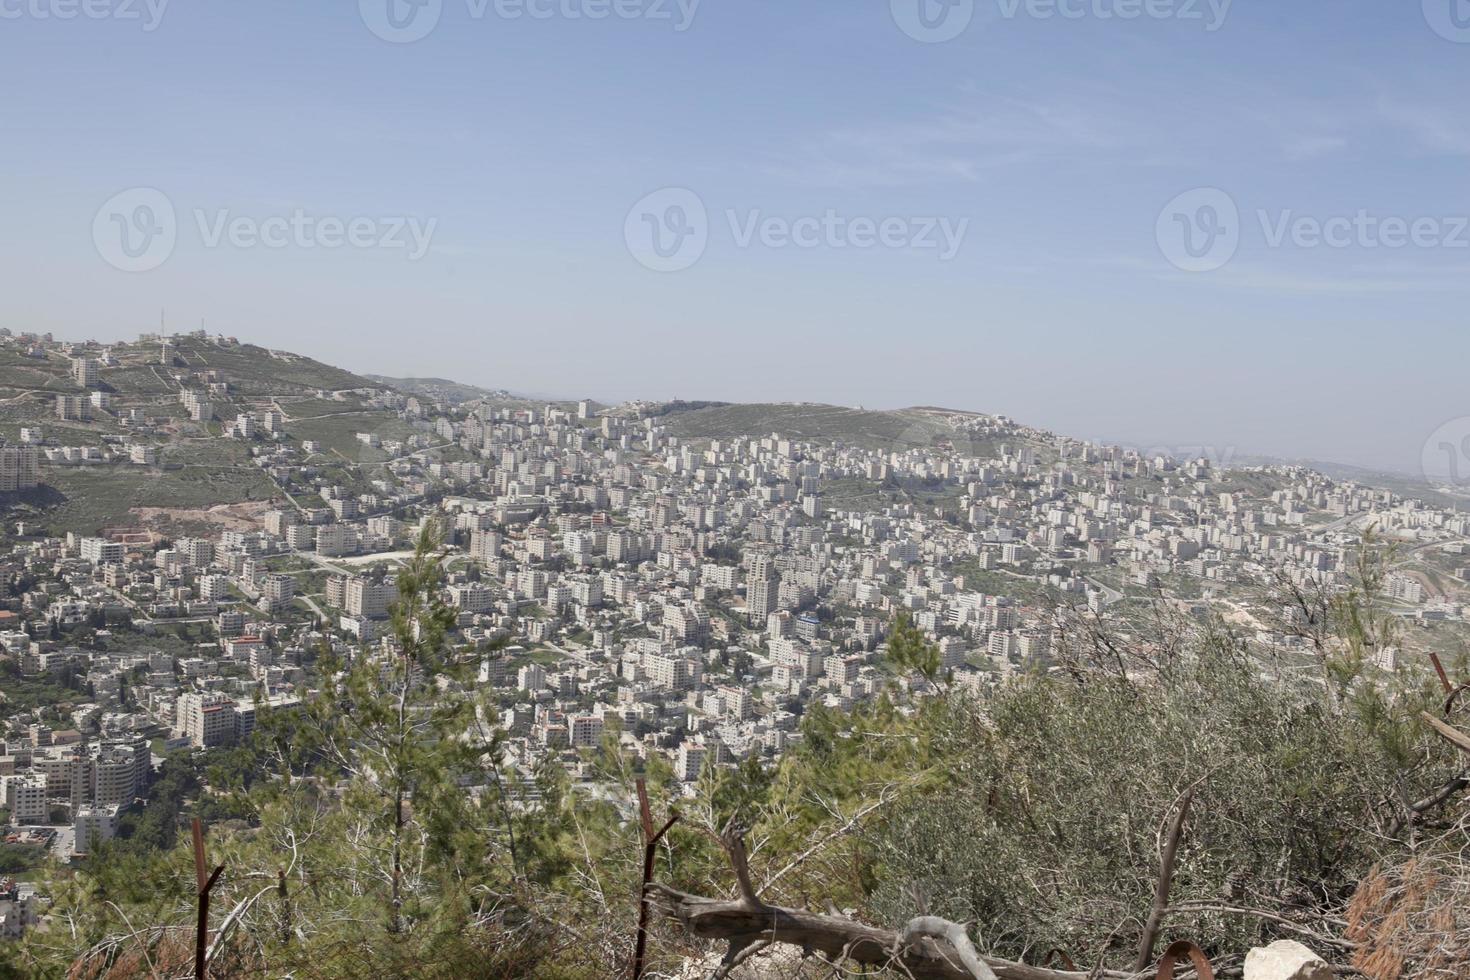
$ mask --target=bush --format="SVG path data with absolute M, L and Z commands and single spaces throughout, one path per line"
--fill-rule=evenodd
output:
M 932 913 L 976 925 L 983 942 L 998 954 L 1014 957 L 1055 947 L 1093 956 L 1105 949 L 1136 950 L 1158 877 L 1162 830 L 1188 787 L 1199 785 L 1180 850 L 1167 926 L 1207 947 L 1234 954 L 1271 934 L 1265 918 L 1223 911 L 1241 906 L 1310 919 L 1342 910 L 1373 863 L 1394 850 L 1402 799 L 1419 799 L 1454 774 L 1451 758 L 1417 722 L 1417 711 L 1430 700 L 1410 690 L 1387 694 L 1365 681 L 1339 705 L 1317 684 L 1264 677 L 1259 664 L 1238 647 L 1215 638 L 1147 680 L 1101 671 L 1028 677 L 982 704 L 956 696 L 948 711 L 933 713 L 937 757 L 948 759 L 944 790 L 910 797 L 870 830 L 874 913 L 885 921 L 904 921 L 925 903 Z

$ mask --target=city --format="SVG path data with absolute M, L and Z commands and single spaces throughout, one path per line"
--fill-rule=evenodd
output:
M 398 598 L 396 577 L 422 527 L 439 529 L 453 645 L 475 658 L 474 683 L 493 694 L 502 765 L 533 794 L 536 771 L 552 761 L 584 792 L 605 790 L 589 753 L 610 736 L 631 759 L 663 758 L 690 796 L 703 773 L 778 756 L 803 737 L 799 720 L 811 705 L 847 711 L 900 684 L 918 694 L 938 682 L 983 694 L 1046 665 L 1089 624 L 1109 624 L 1127 638 L 1161 606 L 1192 616 L 1221 615 L 1267 663 L 1308 665 L 1308 636 L 1280 614 L 1279 587 L 1344 589 L 1366 533 L 1397 544 L 1382 599 L 1405 626 L 1399 643 L 1376 651 L 1372 670 L 1385 673 L 1462 642 L 1470 584 L 1470 515 L 1426 485 L 1422 497 L 1329 478 L 1304 466 L 1227 466 L 1075 440 L 1001 417 L 930 408 L 883 414 L 816 406 L 771 406 L 763 413 L 819 435 L 733 430 L 746 407 L 668 403 L 545 402 L 383 379 L 332 389 L 268 380 L 255 367 L 300 357 L 198 332 L 109 345 L 6 333 L 0 334 L 6 387 L 29 388 L 6 402 L 27 417 L 0 456 L 2 488 L 25 501 L 85 474 L 90 495 L 224 459 L 214 444 L 231 446 L 236 486 L 258 481 L 248 498 L 208 507 L 120 506 L 103 525 L 59 530 L 39 515 L 7 528 L 4 664 L 17 686 L 6 683 L 3 782 L 9 844 L 48 849 L 58 863 L 83 861 L 141 806 L 164 755 L 244 744 L 262 713 L 293 713 L 320 685 L 323 656 L 390 660 L 402 651 L 389 618 Z M 893 677 L 882 655 L 896 616 L 906 616 L 938 650 L 938 674 Z M 11 883 L 0 921 L 10 940 L 39 920 L 34 887 Z M 54 417 L 47 388 L 13 380 L 54 374 Z
M 1470 75 L 1470 0 L 1250 3 L 1233 0 L 350 0 L 344 3 L 0 0 L 0 588 L 0 980 L 1466 980 L 1470 975 L 1470 406 L 1466 399 L 1470 123 L 1456 96 Z

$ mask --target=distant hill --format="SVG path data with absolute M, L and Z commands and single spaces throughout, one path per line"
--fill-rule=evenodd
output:
M 760 437 L 776 433 L 798 440 L 825 443 L 839 443 L 867 449 L 902 449 L 942 444 L 952 436 L 953 430 L 929 412 L 919 410 L 873 411 L 821 404 L 759 403 L 755 404 L 724 404 L 672 411 L 661 419 L 671 435 L 693 440 L 726 439 L 741 435 Z
M 174 364 L 161 364 L 161 344 L 155 342 L 108 345 L 120 364 L 103 369 L 103 390 L 121 399 L 175 396 L 181 386 L 174 375 L 214 370 L 231 385 L 232 391 L 243 396 L 279 395 L 300 397 L 321 390 L 335 391 L 380 387 L 376 382 L 304 356 L 246 344 L 221 344 L 193 337 L 176 338 Z M 70 359 L 58 348 L 50 348 L 40 357 L 29 356 L 16 345 L 0 346 L 0 401 L 26 402 L 32 395 L 50 411 L 56 393 L 73 393 L 81 390 L 72 380 Z M 98 357 L 103 345 L 77 351 Z
M 309 461 L 331 479 L 348 486 L 363 478 L 361 467 L 382 463 L 359 441 L 358 433 L 375 433 L 385 440 L 404 439 L 417 430 L 372 393 L 385 388 L 455 405 L 483 401 L 502 407 L 538 409 L 551 400 L 569 409 L 573 404 L 436 378 L 398 378 L 353 373 L 300 355 L 217 338 L 173 337 L 173 362 L 164 364 L 160 341 L 106 345 L 114 361 L 101 369 L 100 388 L 111 400 L 85 420 L 57 418 L 56 395 L 87 392 L 74 382 L 66 344 L 0 339 L 0 440 L 18 441 L 22 426 L 42 429 L 48 447 L 95 448 L 108 463 L 47 463 L 41 493 L 0 504 L 0 515 L 42 521 L 53 529 L 93 533 L 107 527 L 147 526 L 174 533 L 243 518 L 254 507 L 286 505 L 286 491 L 252 460 L 253 443 L 222 437 L 222 424 L 242 412 L 277 409 L 286 417 L 286 441 L 297 446 L 308 440 L 322 447 Z M 925 407 L 883 411 L 810 403 L 732 403 L 682 401 L 632 402 L 606 410 L 629 417 L 655 416 L 671 435 L 694 442 L 778 434 L 796 440 L 885 451 L 945 446 L 983 457 L 997 454 L 995 439 L 958 431 L 948 423 L 956 416 L 984 417 L 971 412 Z M 1434 504 L 1470 508 L 1470 500 L 1450 497 L 1409 476 L 1315 462 L 1306 464 L 1329 475 L 1416 496 Z M 182 387 L 201 389 L 210 384 L 228 386 L 210 394 L 217 421 L 193 422 L 179 400 Z M 135 440 L 157 449 L 157 465 L 132 465 L 118 447 Z M 71 352 L 101 357 L 103 344 L 71 345 Z M 1034 437 L 1039 460 L 1050 459 L 1050 441 Z M 147 421 L 141 425 L 127 421 L 135 410 Z
M 91 451 L 107 462 L 48 462 L 43 468 L 43 489 L 1 503 L 5 516 L 42 521 L 56 531 L 97 532 L 105 528 L 146 526 L 170 534 L 216 528 L 286 500 L 281 490 L 251 458 L 252 443 L 222 437 L 222 424 L 241 412 L 275 408 L 287 415 L 292 439 L 312 438 L 354 450 L 354 430 L 386 431 L 398 421 L 391 413 L 369 407 L 364 399 L 349 393 L 382 388 L 372 380 L 301 355 L 215 338 L 188 335 L 171 338 L 171 361 L 164 364 L 161 340 L 111 344 L 32 344 L 13 338 L 0 343 L 0 440 L 18 441 L 22 426 L 42 431 L 47 449 L 76 448 Z M 109 403 L 91 408 L 90 418 L 64 420 L 57 417 L 57 394 L 106 394 Z M 208 395 L 217 421 L 193 422 L 179 399 L 183 387 L 202 390 L 215 383 L 229 386 Z M 69 352 L 100 359 L 105 346 L 112 360 L 101 367 L 98 386 L 89 390 L 75 384 Z M 155 465 L 132 464 L 118 448 L 131 440 L 153 447 L 159 456 Z M 126 420 L 135 410 L 149 421 L 137 425 Z
M 398 378 L 376 375 L 367 375 L 374 383 L 410 394 L 456 405 L 479 400 L 515 400 L 516 396 L 503 389 L 490 389 L 440 378 Z
M 1302 459 L 1286 459 L 1264 456 L 1243 456 L 1234 461 L 1236 465 L 1279 465 L 1283 464 L 1303 466 L 1338 481 L 1351 482 L 1395 492 L 1408 497 L 1420 499 L 1431 505 L 1452 509 L 1470 509 L 1470 500 L 1444 492 L 1431 484 L 1421 475 L 1318 460 Z

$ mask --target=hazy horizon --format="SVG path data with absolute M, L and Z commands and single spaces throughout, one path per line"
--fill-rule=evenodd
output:
M 1470 35 L 1441 0 L 1389 9 L 1363 0 L 1321 9 L 1221 1 L 907 0 L 794 7 L 773 2 L 369 0 L 331 10 L 267 0 L 248 9 L 102 1 L 68 20 L 53 0 L 4 6 L 6 165 L 3 326 L 120 340 L 155 326 L 161 306 L 179 330 L 206 327 L 359 371 L 610 398 L 806 401 L 880 407 L 931 404 L 1006 415 L 1068 435 L 1420 471 L 1466 427 L 1464 306 L 1470 128 L 1451 96 L 1470 71 Z

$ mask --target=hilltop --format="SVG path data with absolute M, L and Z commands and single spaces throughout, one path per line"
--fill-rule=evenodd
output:
M 386 433 L 404 428 L 394 413 L 368 403 L 382 388 L 369 379 L 301 355 L 192 333 L 168 339 L 145 337 L 131 344 L 65 343 L 37 337 L 0 335 L 0 439 L 20 443 L 23 429 L 46 454 L 42 487 L 10 501 L 11 516 L 36 520 L 58 531 L 97 532 L 105 528 L 146 523 L 166 532 L 238 519 L 239 510 L 286 502 L 286 496 L 253 457 L 251 440 L 224 439 L 224 425 L 240 414 L 276 410 L 290 422 L 293 441 L 318 440 L 332 453 L 355 442 L 351 428 Z M 194 419 L 180 398 L 186 389 L 200 393 L 213 406 L 212 418 Z M 96 383 L 85 387 L 73 377 L 73 361 L 80 356 L 94 359 L 99 367 Z M 86 403 L 85 417 L 59 418 L 58 395 L 80 396 Z M 132 446 L 149 453 L 147 463 L 132 459 Z
M 517 397 L 505 389 L 491 389 L 441 378 L 398 378 L 371 374 L 364 376 L 374 384 L 457 406 L 472 401 L 500 401 L 513 400 Z
M 948 411 L 936 409 L 908 409 L 893 411 L 878 411 L 808 403 L 755 403 L 751 404 L 724 404 L 673 411 L 662 418 L 671 435 L 693 440 L 723 440 L 743 435 L 762 436 L 777 432 L 792 439 L 830 444 L 843 444 L 866 449 L 889 449 L 897 451 L 945 444 L 953 438 L 955 430 L 942 419 Z
M 22 429 L 46 454 L 44 487 L 9 502 L 9 515 L 59 531 L 90 533 L 142 525 L 164 533 L 222 525 L 271 507 L 299 505 L 270 460 L 280 454 L 309 465 L 316 476 L 344 486 L 365 486 L 385 463 L 408 452 L 447 462 L 471 457 L 404 408 L 408 395 L 454 406 L 477 403 L 501 409 L 539 411 L 550 403 L 574 410 L 567 400 L 539 400 L 441 378 L 399 378 L 358 374 L 297 354 L 198 333 L 163 339 L 151 336 L 120 344 L 74 343 L 0 333 L 0 440 L 22 442 Z M 810 403 L 734 404 L 707 400 L 592 405 L 595 414 L 656 418 L 669 436 L 694 443 L 775 435 L 815 444 L 899 453 L 914 449 L 951 448 L 967 455 L 995 456 L 1001 441 L 1029 447 L 1043 464 L 1054 457 L 1055 437 L 999 416 L 935 407 L 876 410 Z M 837 481 L 829 490 L 832 502 L 862 510 L 911 501 L 943 508 L 958 503 L 912 480 L 907 484 L 882 487 L 861 481 Z M 242 439 L 223 438 L 237 416 L 278 417 L 278 428 Z M 96 404 L 88 418 L 58 418 L 58 395 L 76 395 Z M 1432 490 L 1381 475 L 1370 483 L 1438 501 L 1448 500 Z M 89 388 L 73 378 L 73 359 L 84 356 L 98 361 L 99 374 Z M 211 417 L 197 420 L 182 402 L 186 389 L 210 400 Z

